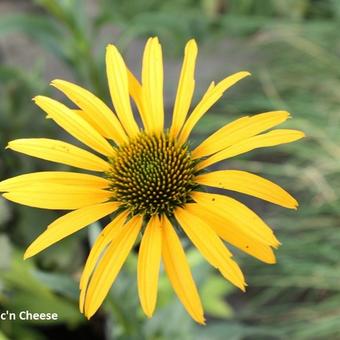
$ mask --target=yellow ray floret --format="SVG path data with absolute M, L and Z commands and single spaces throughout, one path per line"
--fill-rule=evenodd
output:
M 87 174 L 67 172 L 49 171 L 44 172 L 39 172 L 20 175 L 0 182 L 0 192 L 5 192 L 23 189 L 33 183 L 38 183 L 44 186 L 59 184 L 64 185 L 79 186 L 98 189 L 104 189 L 109 187 L 109 181 L 101 177 L 96 176 Z
M 240 80 L 251 74 L 248 72 L 238 72 L 226 78 L 221 81 L 215 86 L 211 85 L 201 100 L 197 105 L 185 123 L 179 137 L 180 142 L 186 142 L 192 130 L 197 123 L 206 112 L 217 102 L 219 98 L 221 98 L 224 92 Z
M 142 87 L 139 81 L 129 69 L 127 69 L 128 75 L 128 79 L 129 91 L 130 95 L 133 99 L 137 107 L 139 113 L 142 120 L 143 125 L 146 129 L 148 131 L 150 130 L 150 126 L 148 126 L 148 112 L 145 111 L 143 102 L 143 98 Z
M 205 324 L 205 319 L 203 313 L 203 309 L 201 301 L 186 258 L 183 248 L 177 235 L 173 227 L 165 215 L 162 218 L 162 256 L 165 270 L 178 297 L 188 312 L 194 320 L 201 324 Z
M 128 215 L 128 211 L 124 211 L 114 218 L 102 231 L 97 238 L 91 249 L 90 253 L 86 261 L 85 266 L 82 273 L 79 286 L 81 291 L 80 293 L 79 304 L 80 311 L 83 312 L 84 310 L 84 302 L 88 284 L 90 277 L 94 270 L 96 265 L 99 260 L 101 255 L 104 253 L 107 246 L 116 239 L 125 223 Z
M 141 229 L 143 217 L 141 216 L 133 216 L 125 225 L 125 226 L 110 245 L 103 256 L 94 272 L 87 289 L 85 300 L 85 315 L 89 318 L 95 313 L 102 303 L 111 286 L 115 280 L 131 249 L 136 240 L 137 236 Z
M 158 216 L 152 216 L 150 219 L 143 235 L 138 256 L 138 266 L 137 270 L 138 286 L 138 292 L 142 308 L 145 314 L 150 318 L 153 314 L 156 305 L 158 288 L 158 279 L 160 266 L 162 243 L 161 224 Z
M 259 148 L 274 146 L 289 143 L 300 139 L 305 136 L 303 132 L 297 130 L 281 129 L 277 129 L 264 134 L 259 135 L 245 139 L 240 142 L 233 145 L 219 152 L 202 161 L 197 165 L 197 169 L 199 170 L 209 166 L 217 162 L 239 155 L 250 151 Z
M 266 263 L 271 264 L 276 263 L 274 252 L 270 246 L 256 238 L 253 237 L 243 230 L 239 228 L 238 224 L 233 223 L 230 219 L 226 219 L 216 211 L 213 213 L 208 210 L 206 210 L 204 205 L 194 204 L 187 208 L 190 212 L 204 220 L 216 233 L 220 237 L 224 240 L 248 254 Z
M 146 44 L 143 57 L 142 78 L 142 82 L 143 104 L 144 108 L 147 112 L 148 122 L 147 121 L 146 131 L 159 133 L 163 130 L 164 122 L 163 92 L 163 72 L 162 49 L 157 38 L 149 38 Z
M 37 105 L 48 114 L 48 117 L 52 118 L 55 122 L 71 135 L 80 141 L 94 150 L 106 156 L 111 156 L 115 153 L 112 147 L 103 136 L 102 136 L 90 125 L 86 121 L 80 117 L 73 114 L 73 111 L 68 108 L 63 104 L 55 100 L 42 96 L 38 96 L 33 99 Z
M 232 198 L 222 195 L 198 192 L 194 192 L 191 197 L 203 207 L 212 213 L 215 213 L 222 216 L 227 220 L 229 220 L 240 228 L 244 232 L 260 241 L 273 247 L 278 247 L 280 244 L 274 235 L 273 231 L 266 225 L 264 221 L 260 218 L 251 210 L 243 204 Z
M 28 248 L 25 253 L 24 258 L 28 258 L 36 254 L 62 239 L 70 235 L 92 223 L 103 217 L 108 215 L 113 212 L 119 207 L 119 203 L 113 202 L 106 203 L 95 205 L 76 210 L 62 216 L 49 225 L 48 229 L 39 236 Z
M 178 86 L 172 119 L 172 124 L 170 130 L 171 136 L 176 137 L 181 129 L 185 121 L 186 116 L 190 107 L 192 98 L 194 91 L 195 85 L 195 81 L 194 76 L 196 60 L 198 50 L 195 40 L 191 39 L 187 44 L 185 48 L 185 53 Z
M 129 92 L 128 78 L 127 69 L 123 59 L 116 47 L 113 45 L 108 45 L 106 52 L 106 65 L 107 75 L 111 97 L 114 106 L 118 116 L 123 126 L 130 137 L 136 136 L 138 134 L 139 130 L 138 126 L 134 118 L 130 103 Z
M 114 141 L 117 144 L 122 144 L 128 140 L 126 135 L 118 119 L 109 107 L 104 102 L 87 90 L 75 84 L 62 80 L 56 79 L 51 82 L 51 85 L 60 90 L 84 112 L 86 113 L 86 120 L 93 126 L 99 126 L 103 136 Z
M 220 188 L 239 192 L 254 196 L 287 208 L 296 209 L 298 205 L 297 201 L 287 192 L 275 183 L 256 175 L 248 172 L 235 170 L 221 170 L 200 175 L 196 177 L 195 181 L 200 184 Z
M 94 118 L 93 114 L 89 113 L 87 112 L 89 111 L 85 111 L 78 109 L 73 109 L 72 112 L 80 117 L 88 123 L 101 135 L 108 139 L 112 139 L 113 141 L 113 138 L 107 135 L 107 133 L 103 127 L 103 126 L 97 123 L 94 119 Z
M 245 281 L 242 273 L 236 262 L 231 259 L 232 256 L 223 243 L 213 230 L 203 221 L 196 216 L 190 213 L 187 209 L 177 208 L 174 213 L 176 218 L 187 235 L 193 243 L 211 265 L 219 270 L 224 277 L 242 290 L 245 290 Z
M 75 167 L 87 170 L 103 172 L 110 170 L 110 164 L 99 157 L 89 152 L 65 142 L 62 141 L 44 138 L 30 138 L 28 139 L 19 139 L 9 142 L 7 148 L 24 154 L 42 159 Z
M 282 123 L 289 118 L 289 113 L 285 111 L 274 111 L 272 112 L 268 112 L 255 115 L 251 117 L 246 116 L 236 120 L 226 125 L 214 133 L 202 142 L 192 153 L 193 158 L 204 157 L 217 152 L 245 139 L 251 137 Z
M 15 189 L 3 194 L 4 197 L 14 202 L 33 207 L 45 209 L 62 210 L 72 210 L 107 201 L 112 197 L 112 193 L 108 191 L 100 189 L 88 187 L 83 187 L 75 185 L 49 184 L 47 187 L 46 184 L 37 182 Z

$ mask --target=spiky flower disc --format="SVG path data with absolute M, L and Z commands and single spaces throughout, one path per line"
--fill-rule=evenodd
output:
M 98 310 L 123 265 L 139 234 L 143 233 L 139 249 L 137 274 L 139 296 L 142 308 L 146 315 L 151 317 L 156 305 L 159 269 L 161 261 L 177 295 L 192 318 L 199 323 L 205 323 L 201 301 L 179 238 L 172 223 L 180 227 L 209 263 L 234 285 L 244 291 L 245 281 L 242 273 L 223 240 L 266 263 L 275 263 L 274 249 L 280 244 L 267 224 L 242 203 L 228 196 L 208 192 L 209 187 L 227 189 L 254 196 L 291 209 L 296 209 L 297 201 L 282 188 L 268 180 L 248 172 L 235 170 L 205 171 L 210 165 L 255 149 L 287 143 L 300 139 L 304 135 L 301 131 L 285 129 L 268 130 L 285 121 L 290 115 L 284 111 L 265 112 L 251 117 L 243 117 L 222 127 L 191 151 L 188 147 L 188 137 L 199 120 L 228 88 L 250 74 L 246 72 L 236 73 L 217 83 L 213 82 L 188 116 L 195 85 L 194 77 L 197 48 L 194 39 L 187 42 L 171 123 L 168 131 L 164 129 L 162 50 L 157 38 L 149 38 L 144 51 L 141 84 L 129 70 L 116 47 L 109 45 L 106 54 L 106 65 L 109 87 L 116 115 L 105 103 L 88 91 L 75 84 L 56 79 L 51 84 L 61 91 L 77 106 L 76 111 L 48 97 L 38 96 L 34 101 L 53 120 L 67 132 L 101 156 L 62 141 L 44 138 L 20 139 L 9 142 L 8 148 L 28 155 L 90 171 L 101 172 L 103 176 L 72 172 L 52 171 L 25 174 L 0 182 L 0 190 L 5 198 L 24 205 L 48 209 L 71 210 L 52 223 L 28 248 L 24 257 L 31 257 L 58 241 L 108 215 L 115 213 L 115 217 L 100 233 L 87 259 L 80 281 L 80 310 L 89 318 Z M 134 100 L 143 123 L 143 129 L 137 125 L 131 106 L 130 97 Z
M 192 159 L 187 147 L 180 144 L 166 133 L 159 135 L 142 133 L 128 143 L 118 148 L 115 156 L 111 160 L 112 167 L 107 174 L 113 194 L 113 199 L 119 202 L 134 215 L 141 214 L 148 216 L 165 214 L 170 215 L 176 207 L 182 206 L 190 200 L 190 193 L 198 185 L 194 183 L 195 163 Z

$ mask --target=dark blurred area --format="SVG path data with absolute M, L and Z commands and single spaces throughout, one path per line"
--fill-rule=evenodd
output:
M 17 321 L 0 320 L 0 339 L 59 339 L 64 337 L 88 339 L 196 339 L 200 340 L 245 339 L 340 339 L 340 118 L 340 0 L 125 0 L 0 0 L 0 180 L 23 173 L 46 170 L 68 170 L 65 166 L 41 161 L 4 149 L 10 140 L 29 137 L 69 138 L 33 105 L 31 98 L 40 93 L 65 100 L 47 84 L 54 78 L 70 80 L 84 86 L 109 103 L 104 64 L 105 45 L 115 43 L 125 56 L 129 66 L 139 75 L 143 46 L 148 36 L 159 36 L 165 60 L 165 110 L 171 114 L 185 42 L 194 37 L 199 46 L 194 105 L 212 80 L 217 81 L 234 72 L 248 69 L 253 75 L 228 91 L 195 128 L 193 143 L 197 143 L 228 122 L 240 116 L 274 110 L 288 110 L 293 115 L 285 127 L 304 130 L 308 138 L 290 145 L 259 150 L 224 163 L 221 167 L 251 171 L 279 183 L 296 197 L 300 204 L 298 211 L 290 211 L 241 195 L 236 197 L 257 211 L 274 229 L 282 245 L 277 252 L 278 263 L 272 266 L 266 265 L 235 250 L 235 256 L 244 271 L 249 286 L 245 294 L 236 290 L 205 263 L 198 253 L 187 244 L 186 251 L 200 290 L 208 321 L 204 328 L 194 324 L 174 295 L 165 275 L 161 274 L 157 312 L 149 321 L 139 308 L 136 284 L 136 255 L 131 254 L 103 307 L 90 322 L 78 310 L 78 280 L 89 249 L 101 228 L 100 222 L 60 242 L 27 262 L 22 259 L 25 248 L 61 213 L 20 206 L 0 198 L 0 314 L 5 311 L 57 312 L 58 321 Z

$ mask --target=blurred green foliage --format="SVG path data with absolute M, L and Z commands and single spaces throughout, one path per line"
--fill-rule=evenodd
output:
M 124 49 L 131 48 L 138 38 L 156 35 L 160 37 L 166 58 L 177 59 L 181 57 L 184 43 L 193 36 L 210 52 L 223 41 L 232 41 L 248 58 L 245 65 L 253 74 L 253 79 L 245 81 L 226 95 L 202 121 L 195 131 L 196 142 L 227 122 L 241 115 L 275 109 L 288 109 L 295 117 L 286 125 L 304 130 L 308 136 L 304 141 L 281 147 L 259 151 L 228 162 L 227 166 L 259 173 L 283 185 L 299 199 L 300 207 L 297 212 L 289 212 L 240 196 L 276 228 L 276 232 L 283 245 L 278 251 L 278 264 L 269 267 L 234 251 L 245 272 L 249 286 L 246 294 L 239 293 L 206 265 L 198 254 L 187 245 L 187 252 L 197 280 L 208 317 L 208 325 L 201 328 L 192 322 L 174 296 L 165 275 L 161 275 L 158 311 L 150 321 L 145 318 L 138 305 L 135 278 L 136 256 L 131 256 L 102 310 L 90 323 L 77 311 L 77 281 L 89 246 L 101 228 L 95 225 L 53 247 L 33 260 L 23 262 L 21 258 L 25 248 L 57 214 L 18 206 L 0 199 L 0 310 L 25 309 L 43 311 L 52 308 L 60 317 L 57 327 L 63 327 L 64 331 L 84 338 L 129 339 L 340 339 L 340 257 L 339 252 L 340 186 L 340 42 L 338 35 L 340 24 L 340 2 L 335 0 L 149 0 L 137 1 L 97 0 L 97 11 L 88 11 L 81 0 L 37 0 L 31 2 L 31 9 L 0 16 L 0 40 L 20 33 L 57 58 L 68 70 L 71 77 L 103 98 L 109 97 L 103 67 L 105 45 L 112 41 Z M 60 132 L 42 118 L 29 100 L 36 94 L 49 92 L 43 78 L 44 58 L 40 60 L 34 60 L 29 70 L 2 62 L 0 66 L 0 179 L 39 169 L 59 169 L 63 167 L 11 153 L 3 149 L 9 140 L 20 137 L 44 136 L 57 137 Z M 0 339 L 48 339 L 55 329 L 45 324 L 0 322 Z M 238 61 L 230 58 L 225 63 L 239 65 Z M 57 68 L 52 75 L 59 77 Z

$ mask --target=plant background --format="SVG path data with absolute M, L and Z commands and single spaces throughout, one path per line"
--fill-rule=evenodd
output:
M 102 226 L 97 224 L 64 240 L 29 261 L 22 261 L 23 250 L 59 213 L 24 207 L 9 203 L 0 197 L 0 311 L 58 312 L 58 322 L 0 321 L 0 339 L 59 339 L 63 337 L 90 339 L 320 339 L 340 339 L 340 232 L 340 38 L 340 2 L 336 0 L 125 0 L 0 0 L 0 179 L 31 171 L 65 169 L 60 166 L 4 150 L 8 141 L 16 138 L 33 137 L 68 138 L 35 108 L 30 99 L 37 94 L 59 95 L 47 85 L 55 77 L 77 82 L 107 100 L 108 93 L 103 65 L 105 45 L 111 42 L 120 47 L 134 71 L 139 72 L 143 44 L 148 36 L 157 34 L 162 42 L 166 68 L 165 79 L 166 112 L 171 112 L 184 45 L 189 38 L 196 37 L 201 51 L 198 60 L 196 100 L 212 79 L 217 80 L 238 70 L 250 70 L 253 75 L 228 91 L 223 98 L 202 120 L 195 130 L 194 144 L 224 124 L 242 115 L 278 109 L 290 110 L 294 118 L 285 125 L 304 130 L 308 137 L 300 142 L 267 150 L 263 149 L 227 162 L 224 167 L 253 171 L 279 183 L 300 199 L 299 211 L 290 211 L 241 195 L 236 197 L 248 204 L 273 226 L 283 245 L 277 252 L 278 264 L 270 267 L 235 250 L 235 255 L 246 275 L 249 286 L 246 294 L 239 292 L 215 273 L 187 243 L 186 248 L 202 297 L 208 319 L 208 325 L 202 328 L 191 321 L 173 294 L 165 275 L 161 274 L 158 309 L 151 321 L 144 317 L 138 304 L 135 273 L 136 255 L 131 255 L 103 307 L 92 320 L 88 321 L 78 312 L 78 280 L 91 244 Z

